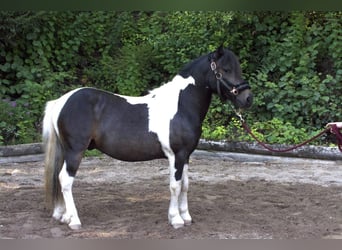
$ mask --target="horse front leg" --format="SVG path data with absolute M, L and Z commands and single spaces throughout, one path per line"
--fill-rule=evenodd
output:
M 169 186 L 170 188 L 170 203 L 168 213 L 168 219 L 170 224 L 176 229 L 184 226 L 184 221 L 180 215 L 179 210 L 179 197 L 181 190 L 182 181 L 179 178 L 177 181 L 176 176 L 175 159 L 175 155 L 169 155 L 168 159 L 169 159 L 170 184 Z
M 169 157 L 170 167 L 170 193 L 171 193 L 169 210 L 168 215 L 169 222 L 175 229 L 183 227 L 185 225 L 191 224 L 191 217 L 188 210 L 187 194 L 188 188 L 188 165 L 183 163 L 186 162 L 180 157 Z
M 179 207 L 180 215 L 184 221 L 185 225 L 190 225 L 192 221 L 192 219 L 189 212 L 188 205 L 187 193 L 189 188 L 188 168 L 188 164 L 185 164 L 184 167 L 182 176 L 182 180 L 181 191 L 179 201 Z

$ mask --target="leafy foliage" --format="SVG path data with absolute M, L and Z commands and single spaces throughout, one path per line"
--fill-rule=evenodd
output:
M 187 11 L 165 12 L 106 12 L 102 11 L 84 12 L 20 12 L 0 11 L 0 117 L 0 143 L 4 144 L 40 141 L 41 120 L 46 101 L 57 97 L 69 90 L 81 86 L 92 86 L 127 95 L 140 95 L 172 78 L 184 64 L 200 55 L 213 50 L 221 44 L 228 46 L 239 56 L 245 77 L 251 84 L 255 98 L 254 106 L 248 113 L 247 119 L 256 133 L 265 134 L 265 139 L 272 143 L 293 143 L 318 130 L 328 122 L 341 119 L 342 88 L 341 33 L 341 12 L 223 12 L 211 11 L 201 12 Z M 215 97 L 203 126 L 203 137 L 214 139 L 249 140 L 241 129 L 229 104 L 223 104 Z

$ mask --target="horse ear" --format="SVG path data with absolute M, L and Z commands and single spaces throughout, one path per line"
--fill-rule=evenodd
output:
M 222 43 L 217 49 L 215 52 L 215 58 L 218 59 L 224 54 L 224 48 Z

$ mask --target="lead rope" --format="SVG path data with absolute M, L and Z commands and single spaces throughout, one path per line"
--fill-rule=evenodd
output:
M 334 124 L 329 128 L 331 128 L 330 131 L 334 134 L 335 134 L 336 137 L 339 150 L 342 152 L 342 138 L 341 129 L 336 126 L 338 125 Z
M 236 114 L 239 118 L 242 126 L 250 136 L 256 140 L 261 146 L 272 152 L 282 153 L 291 151 L 307 144 L 318 138 L 330 130 L 334 135 L 335 133 L 338 143 L 338 147 L 341 152 L 342 152 L 342 135 L 339 128 L 338 129 L 336 125 L 333 125 L 330 127 L 325 128 L 325 129 L 313 137 L 301 143 L 285 149 L 275 149 L 267 145 L 258 138 L 252 131 L 247 124 L 243 118 L 241 113 L 240 110 L 235 110 L 234 108 L 234 110 Z

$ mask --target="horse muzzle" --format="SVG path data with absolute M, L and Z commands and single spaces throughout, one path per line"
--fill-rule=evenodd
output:
M 251 107 L 253 103 L 253 95 L 250 89 L 246 89 L 240 93 L 236 96 L 235 100 L 233 100 L 233 103 L 236 108 L 247 109 Z

